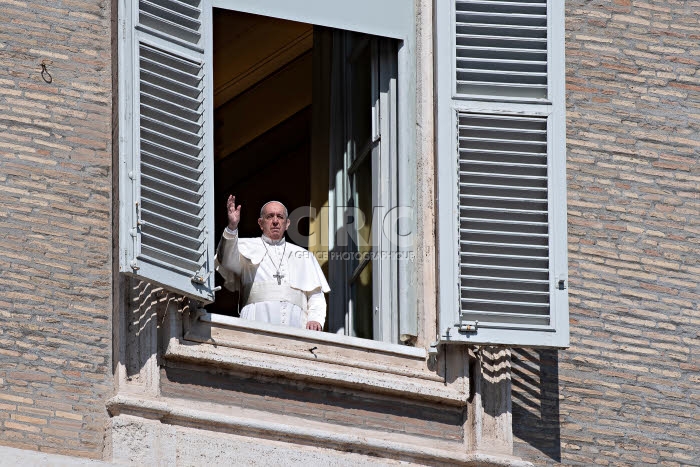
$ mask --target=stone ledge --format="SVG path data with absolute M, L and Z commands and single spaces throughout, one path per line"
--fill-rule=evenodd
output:
M 510 456 L 501 456 L 479 453 L 462 453 L 458 451 L 465 446 L 456 442 L 453 449 L 427 447 L 389 439 L 390 433 L 378 433 L 373 437 L 365 430 L 355 435 L 350 427 L 344 432 L 324 430 L 309 424 L 286 424 L 271 420 L 229 415 L 183 406 L 176 401 L 154 398 L 147 398 L 134 394 L 119 394 L 108 401 L 107 407 L 112 417 L 124 415 L 159 421 L 164 426 L 179 426 L 188 427 L 204 431 L 233 433 L 254 438 L 282 441 L 305 446 L 318 446 L 343 452 L 362 453 L 383 458 L 401 460 L 418 463 L 438 463 L 448 465 L 513 467 L 532 467 L 532 464 Z
M 190 343 L 172 337 L 163 356 L 165 360 L 214 365 L 221 368 L 300 380 L 373 392 L 400 396 L 418 400 L 438 402 L 454 406 L 463 406 L 467 404 L 467 388 L 456 388 L 439 381 L 432 381 L 414 377 L 389 374 L 369 369 L 347 368 L 331 363 L 300 359 L 293 357 L 276 355 L 274 359 L 265 354 L 250 350 L 226 348 L 206 343 Z

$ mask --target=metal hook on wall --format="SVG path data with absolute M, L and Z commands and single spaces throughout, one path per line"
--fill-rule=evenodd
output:
M 42 61 L 41 66 L 41 76 L 43 80 L 47 83 L 52 83 L 53 79 L 51 74 L 48 72 L 45 61 Z

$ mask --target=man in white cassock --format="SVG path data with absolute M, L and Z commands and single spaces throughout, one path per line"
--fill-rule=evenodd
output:
M 229 196 L 227 203 L 228 223 L 217 250 L 218 270 L 225 279 L 225 286 L 231 290 L 240 290 L 242 306 L 240 318 L 256 321 L 322 331 L 326 316 L 326 303 L 323 294 L 329 292 L 330 288 L 314 255 L 300 247 L 287 242 L 283 236 L 290 224 L 286 207 L 277 201 L 270 201 L 262 207 L 258 223 L 262 231 L 261 237 L 239 239 L 237 230 L 240 219 L 241 205 L 236 206 L 234 196 Z

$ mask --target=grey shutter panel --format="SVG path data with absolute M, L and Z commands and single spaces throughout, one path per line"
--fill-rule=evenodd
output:
M 462 315 L 464 320 L 485 322 L 505 318 L 517 323 L 549 324 L 549 301 L 548 210 L 546 118 L 459 113 L 460 296 Z
M 442 342 L 563 347 L 568 346 L 568 309 L 566 265 L 566 236 L 563 32 L 562 4 L 544 0 L 507 1 L 489 0 L 438 1 L 437 64 L 438 126 L 440 281 L 440 338 Z
M 455 42 L 456 62 L 456 87 L 458 93 L 464 94 L 543 98 L 547 97 L 547 0 L 513 1 L 473 0 L 456 0 Z
M 126 273 L 204 302 L 213 301 L 214 278 L 212 145 L 211 52 L 205 39 L 209 33 L 211 7 L 207 0 L 139 0 L 125 3 L 120 13 L 125 34 L 120 43 L 120 139 L 120 169 L 120 269 Z

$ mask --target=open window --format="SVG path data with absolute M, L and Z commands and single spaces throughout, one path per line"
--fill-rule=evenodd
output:
M 413 75 L 412 51 L 413 17 L 412 1 L 394 0 L 377 5 L 371 2 L 251 2 L 240 0 L 137 0 L 126 2 L 120 48 L 120 270 L 210 304 L 210 312 L 237 315 L 236 297 L 218 290 L 212 263 L 215 244 L 226 223 L 224 203 L 229 192 L 243 205 L 241 236 L 258 236 L 257 211 L 264 202 L 274 198 L 286 204 L 292 216 L 291 240 L 315 252 L 332 286 L 327 323 L 330 332 L 391 342 L 409 339 L 416 334 L 415 300 L 411 298 L 412 267 L 406 246 L 393 239 L 392 224 L 399 225 L 397 206 L 409 206 L 415 189 L 411 124 Z M 397 107 L 405 109 L 406 119 L 399 119 Z
M 567 296 L 564 68 L 564 3 L 553 0 L 532 0 L 513 2 L 485 0 L 438 0 L 436 9 L 437 117 L 439 220 L 440 342 L 566 347 L 569 341 Z

